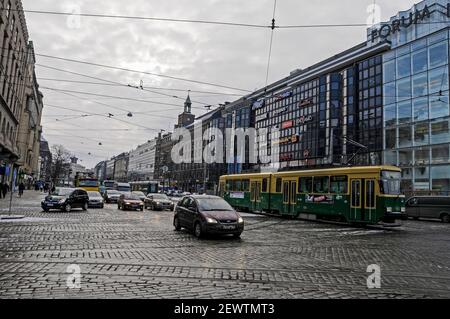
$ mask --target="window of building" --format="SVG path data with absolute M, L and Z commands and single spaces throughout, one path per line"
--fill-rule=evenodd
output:
M 429 112 L 428 97 L 421 97 L 423 98 L 418 98 L 413 100 L 414 120 L 415 122 L 427 120 L 429 119 Z
M 425 165 L 430 163 L 430 149 L 428 148 L 419 148 L 415 150 L 415 165 Z
M 412 83 L 413 89 L 413 97 L 423 97 L 427 95 L 428 95 L 428 77 L 426 72 L 413 76 L 412 80 L 413 84 Z
M 384 85 L 383 90 L 384 105 L 386 105 L 391 104 L 396 102 L 396 86 L 395 82 L 393 82 Z
M 396 166 L 398 165 L 397 160 L 397 151 L 388 151 L 388 150 L 384 152 L 384 163 L 387 165 L 392 165 Z
M 448 91 L 449 88 L 448 83 L 448 67 L 447 66 L 443 67 L 442 67 L 429 71 L 429 93 L 432 94 Z
M 429 47 L 429 63 L 430 69 L 443 65 L 448 63 L 448 45 L 447 41 L 445 41 Z
M 384 116 L 385 126 L 388 127 L 393 126 L 397 124 L 397 111 L 395 103 L 384 107 Z
M 430 119 L 434 119 L 449 116 L 449 100 L 448 96 L 443 96 L 441 97 L 430 97 Z
M 414 145 L 417 146 L 428 145 L 430 141 L 429 134 L 429 124 L 427 121 L 426 123 L 416 124 L 414 127 Z
M 450 163 L 450 144 L 445 144 L 447 145 L 441 145 L 432 147 L 432 153 L 431 160 L 433 164 L 439 164 Z
M 394 81 L 396 77 L 396 65 L 395 60 L 387 62 L 384 64 L 383 73 L 383 81 L 384 83 L 388 83 Z
M 408 126 L 399 127 L 398 130 L 398 146 L 399 148 L 408 147 L 412 146 L 412 131 L 411 126 L 408 125 Z
M 431 168 L 432 187 L 433 191 L 439 191 L 446 195 L 450 190 L 450 165 L 445 165 L 447 166 L 436 166 Z
M 412 62 L 413 74 L 417 74 L 419 73 L 427 70 L 428 62 L 428 53 L 427 49 L 422 49 L 422 50 L 414 52 L 412 55 Z
M 401 101 L 412 98 L 411 97 L 411 80 L 409 77 L 398 81 L 397 82 L 397 101 Z
M 398 123 L 400 124 L 409 123 L 411 122 L 412 112 L 411 102 L 409 101 L 406 101 L 398 103 Z
M 396 148 L 397 144 L 396 143 L 396 133 L 397 129 L 396 128 L 392 128 L 390 129 L 386 129 L 385 132 L 385 139 L 386 149 L 392 149 Z
M 413 154 L 412 150 L 408 149 L 404 150 L 399 150 L 398 154 L 399 156 L 399 165 L 402 166 L 412 166 L 413 164 Z
M 398 58 L 397 61 L 397 78 L 401 78 L 412 75 L 411 74 L 411 58 L 409 54 Z
M 431 123 L 431 143 L 434 144 L 448 143 L 450 142 L 450 138 L 449 121 L 447 118 L 446 120 L 436 121 Z

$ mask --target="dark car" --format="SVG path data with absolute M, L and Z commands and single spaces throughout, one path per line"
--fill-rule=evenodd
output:
M 168 196 L 164 194 L 150 194 L 145 198 L 144 203 L 145 209 L 149 208 L 152 210 L 165 210 L 167 209 L 173 211 L 174 209 L 174 204 L 172 200 L 170 200 Z
M 193 195 L 184 197 L 177 205 L 173 222 L 175 230 L 179 231 L 183 228 L 193 231 L 194 235 L 199 238 L 206 234 L 219 235 L 226 235 L 230 234 L 239 239 L 244 229 L 244 221 L 238 212 L 235 211 L 222 197 L 203 195 Z
M 104 208 L 104 199 L 100 193 L 98 192 L 92 191 L 88 191 L 89 201 L 88 205 L 90 209 L 91 208 Z
M 122 193 L 116 190 L 106 190 L 104 197 L 106 203 L 117 203 L 119 199 L 119 198 L 122 194 Z
M 446 196 L 416 196 L 409 199 L 406 203 L 406 212 L 408 216 L 415 219 L 424 218 L 439 219 L 443 222 L 450 223 L 450 197 Z
M 129 193 L 125 193 L 127 194 L 121 194 L 121 195 L 118 201 L 118 209 L 125 210 L 139 210 L 143 211 L 144 209 L 144 204 L 140 198 L 136 195 Z
M 86 211 L 88 208 L 89 199 L 88 195 L 86 191 L 81 189 L 65 188 L 57 188 L 54 192 L 45 198 L 41 203 L 43 210 L 47 212 L 51 210 L 61 210 L 66 212 L 70 212 L 73 208 L 80 208 Z
M 131 192 L 132 194 L 137 196 L 143 201 L 145 200 L 146 196 L 142 191 L 135 191 Z

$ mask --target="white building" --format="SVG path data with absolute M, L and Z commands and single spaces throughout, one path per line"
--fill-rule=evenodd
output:
M 153 180 L 154 178 L 155 165 L 156 147 L 156 139 L 153 139 L 142 145 L 138 146 L 135 150 L 131 151 L 129 157 L 128 172 L 128 176 L 130 181 L 138 181 Z

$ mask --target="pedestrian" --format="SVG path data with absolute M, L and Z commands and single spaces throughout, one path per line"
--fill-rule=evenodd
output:
M 3 187 L 4 183 L 2 182 L 0 182 L 0 199 L 3 198 L 4 198 L 3 193 Z
M 23 194 L 25 189 L 25 186 L 23 182 L 22 181 L 19 185 L 19 197 L 22 197 Z
M 4 198 L 6 198 L 6 196 L 9 190 L 9 185 L 6 183 L 5 182 L 2 186 L 1 192 L 2 192 Z

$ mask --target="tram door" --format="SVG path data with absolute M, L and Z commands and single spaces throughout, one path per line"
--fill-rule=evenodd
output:
M 283 202 L 283 211 L 282 213 L 286 215 L 295 215 L 296 211 L 297 197 L 297 182 L 296 178 L 291 180 L 283 180 L 282 188 Z
M 375 216 L 376 204 L 376 199 L 375 186 L 376 184 L 375 179 L 351 179 L 351 190 L 350 217 L 350 221 L 368 222 L 372 220 Z
M 251 204 L 251 210 L 254 211 L 260 211 L 261 209 L 261 190 L 262 182 L 260 181 L 252 181 L 250 182 L 250 186 L 251 200 L 250 198 Z

